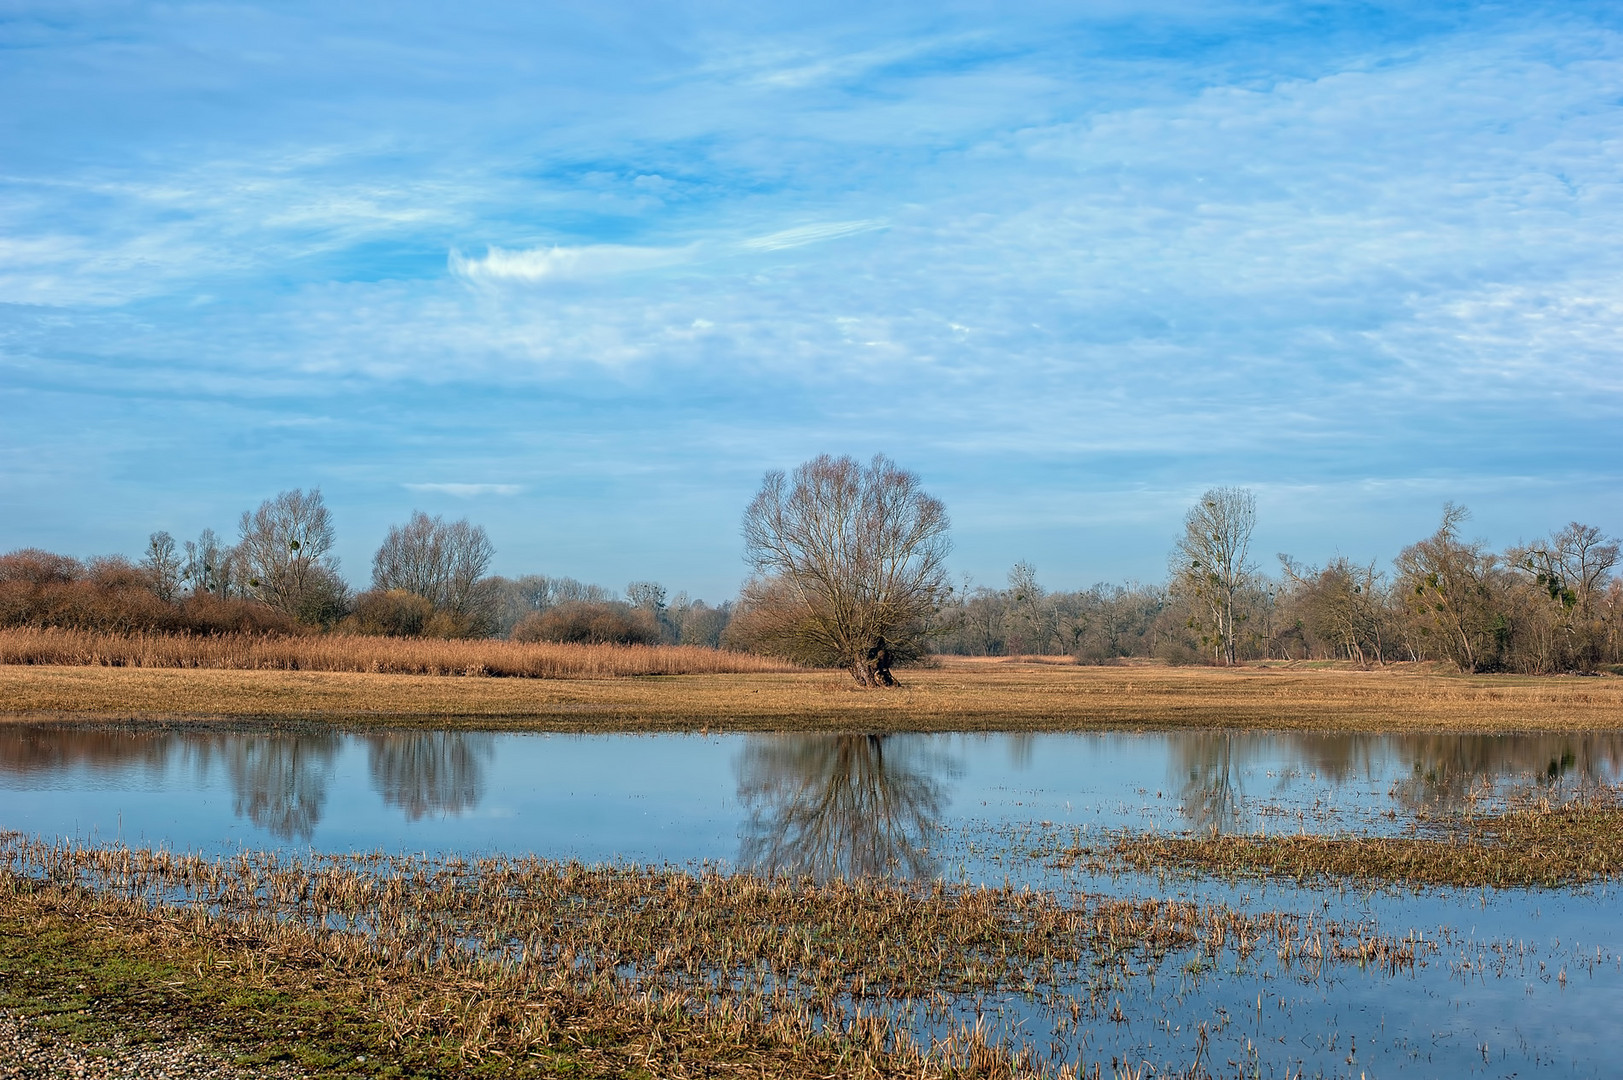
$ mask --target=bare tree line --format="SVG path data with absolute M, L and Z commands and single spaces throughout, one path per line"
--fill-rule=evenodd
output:
M 287 633 L 326 630 L 394 636 L 510 637 L 518 640 L 688 644 L 745 648 L 846 669 L 867 686 L 887 684 L 890 666 L 938 653 L 1067 656 L 1098 664 L 1134 659 L 1221 664 L 1263 660 L 1340 660 L 1366 666 L 1402 661 L 1444 661 L 1465 671 L 1586 672 L 1623 664 L 1623 594 L 1618 541 L 1576 521 L 1536 541 L 1496 551 L 1466 537 L 1467 510 L 1447 504 L 1435 532 L 1405 547 L 1389 565 L 1339 556 L 1320 567 L 1281 554 L 1271 572 L 1260 568 L 1252 549 L 1257 503 L 1244 488 L 1213 488 L 1188 509 L 1162 582 L 1102 583 L 1074 593 L 1045 591 L 1033 566 L 1016 562 L 1004 588 L 947 583 L 947 514 L 910 473 L 881 456 L 868 464 L 824 455 L 789 474 L 770 472 L 744 516 L 745 556 L 754 573 L 737 600 L 712 606 L 649 581 L 632 581 L 622 593 L 566 577 L 489 575 L 494 549 L 482 526 L 419 513 L 391 527 L 374 555 L 368 589 L 352 591 L 332 553 L 335 526 L 318 490 L 283 492 L 241 515 L 234 544 L 209 529 L 181 544 L 166 532 L 153 533 L 139 562 L 116 556 L 80 561 L 31 548 L 0 556 L 0 625 L 70 626 L 94 630 Z
M 1069 655 L 1093 664 L 1150 658 L 1177 663 L 1229 664 L 1260 660 L 1341 660 L 1365 666 L 1407 661 L 1443 661 L 1469 672 L 1557 673 L 1623 665 L 1623 577 L 1618 577 L 1619 543 L 1592 526 L 1573 522 L 1538 540 L 1495 552 L 1462 532 L 1470 514 L 1460 505 L 1446 505 L 1436 532 L 1405 547 L 1389 567 L 1339 556 L 1319 567 L 1279 554 L 1275 573 L 1267 573 L 1250 558 L 1256 500 L 1245 490 L 1221 488 L 1208 492 L 1189 512 L 1171 555 L 1165 583 L 1101 584 L 1080 592 L 1043 591 L 1031 566 L 1017 562 L 1002 590 L 966 584 L 933 614 L 930 631 L 939 652 L 973 655 Z
M 499 636 L 531 641 L 719 646 L 731 614 L 731 602 L 713 606 L 645 580 L 629 583 L 624 600 L 612 590 L 567 578 L 531 575 L 510 579 L 488 574 L 495 549 L 482 525 L 414 512 L 406 522 L 391 526 L 373 557 L 370 587 L 357 593 L 345 582 L 332 551 L 336 530 L 319 490 L 283 492 L 241 515 L 235 544 L 210 529 L 180 544 L 166 530 L 153 533 L 139 563 L 117 555 L 82 561 L 32 548 L 0 555 L 0 626 L 54 626 L 119 632 L 284 633 L 331 631 L 384 636 L 458 638 Z

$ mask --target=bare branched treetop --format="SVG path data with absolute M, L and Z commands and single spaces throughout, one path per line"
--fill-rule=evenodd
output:
M 330 554 L 334 541 L 334 529 L 319 490 L 292 489 L 266 500 L 253 512 L 244 511 L 239 523 L 240 542 L 235 553 L 242 563 L 251 592 L 278 609 L 299 618 L 320 621 L 321 608 L 341 606 L 344 587 L 337 575 L 337 560 Z
M 1221 487 L 1208 490 L 1186 514 L 1184 535 L 1177 541 L 1172 565 L 1174 585 L 1201 601 L 1208 620 L 1204 636 L 1222 662 L 1231 666 L 1237 662 L 1237 599 L 1257 571 L 1249 562 L 1249 546 L 1255 523 L 1255 497 L 1248 489 Z
M 943 503 L 922 491 L 918 477 L 879 454 L 866 467 L 852 458 L 823 455 L 798 467 L 790 478 L 780 471 L 769 472 L 744 517 L 746 557 L 758 576 L 745 590 L 739 634 L 760 647 L 807 662 L 847 667 L 862 685 L 892 685 L 891 664 L 922 652 L 925 618 L 949 591 L 944 562 L 950 550 L 949 523 Z
M 486 575 L 495 550 L 482 526 L 473 525 L 465 518 L 451 523 L 417 510 L 406 524 L 392 526 L 373 559 L 373 588 L 381 591 L 399 590 L 428 600 L 435 608 L 476 622 L 481 633 L 494 627 L 494 592 Z
M 1465 507 L 1447 502 L 1438 529 L 1429 537 L 1404 548 L 1396 560 L 1401 592 L 1423 634 L 1434 639 L 1436 648 L 1464 671 L 1492 670 L 1497 664 L 1497 629 L 1502 617 L 1492 602 L 1494 582 L 1501 571 L 1500 558 L 1479 541 L 1466 542 L 1459 533 L 1471 516 Z
M 1561 602 L 1577 619 L 1586 621 L 1592 618 L 1594 604 L 1612 568 L 1619 562 L 1620 544 L 1606 537 L 1598 528 L 1573 521 L 1545 540 L 1513 547 L 1509 553 L 1510 561 L 1519 569 L 1531 574 L 1538 585 L 1548 591 L 1552 599 Z

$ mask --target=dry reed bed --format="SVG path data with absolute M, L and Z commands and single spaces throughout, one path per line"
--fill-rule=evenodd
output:
M 123 635 L 74 630 L 21 628 L 0 630 L 0 664 L 369 673 L 441 676 L 481 676 L 562 679 L 601 679 L 628 676 L 781 672 L 797 670 L 794 666 L 749 654 L 691 646 L 642 646 L 530 643 L 486 639 L 472 640 L 409 639 L 337 634 L 300 636 L 135 634 Z
M 454 1045 L 465 1056 L 513 1059 L 653 1032 L 639 1047 L 651 1072 L 683 1047 L 659 1044 L 659 1033 L 698 1031 L 726 1046 L 764 1046 L 854 1075 L 979 1076 L 1076 1075 L 987 1028 L 985 1002 L 1022 994 L 1037 1002 L 1060 1038 L 1086 1021 L 1108 1017 L 1114 990 L 1175 954 L 1263 962 L 1311 979 L 1336 962 L 1407 971 L 1437 947 L 1413 937 L 1384 937 L 1373 928 L 1284 913 L 1246 913 L 1177 901 L 1092 899 L 1068 905 L 1050 895 L 1009 889 L 771 880 L 666 869 L 588 867 L 529 859 L 433 860 L 376 856 L 317 857 L 304 862 L 251 853 L 222 861 L 152 850 L 47 844 L 11 834 L 0 837 L 0 899 L 48 897 L 59 908 L 91 919 L 156 919 L 181 941 L 215 949 L 223 963 L 258 972 L 297 971 L 362 983 L 392 1043 Z
M 1120 867 L 1149 872 L 1172 870 L 1194 871 L 1231 879 L 1246 877 L 1291 879 L 1299 883 L 1337 879 L 1363 884 L 1481 888 L 1558 888 L 1623 878 L 1623 801 L 1616 790 L 1606 788 L 1581 801 L 1553 805 L 1547 800 L 1503 813 L 1459 820 L 1432 828 L 1431 835 L 1396 837 L 1302 835 L 1181 837 L 1123 832 L 1108 834 L 1096 843 L 1074 845 L 1058 853 L 1057 865 L 1101 869 Z

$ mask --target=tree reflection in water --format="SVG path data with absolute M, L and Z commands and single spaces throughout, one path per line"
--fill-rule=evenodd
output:
M 367 736 L 369 770 L 372 784 L 387 805 L 399 808 L 409 820 L 416 821 L 428 814 L 455 814 L 475 807 L 483 795 L 484 765 L 493 755 L 495 741 L 491 735 L 454 732 L 410 732 Z
M 937 874 L 938 859 L 930 850 L 931 834 L 940 819 L 944 793 L 934 774 L 953 768 L 946 755 L 928 753 L 906 737 L 828 735 L 750 737 L 737 762 L 738 795 L 750 815 L 741 845 L 740 866 L 768 876 L 809 876 L 823 881 L 842 877 L 931 878 Z
M 104 729 L 83 730 L 70 728 L 18 725 L 10 728 L 0 728 L 0 772 L 10 775 L 52 774 L 80 767 L 99 773 L 139 769 L 155 776 L 162 774 L 178 747 L 195 742 L 176 735 L 151 735 Z M 205 744 L 202 752 L 206 762 L 208 748 Z
M 1412 811 L 1459 813 L 1476 794 L 1501 790 L 1505 783 L 1533 784 L 1560 798 L 1576 795 L 1623 773 L 1623 735 L 1609 733 L 1500 736 L 1473 734 L 1394 735 L 1233 734 L 1202 732 L 1170 734 L 1170 772 L 1180 787 L 1180 810 L 1196 830 L 1234 831 L 1246 826 L 1247 798 L 1243 782 L 1245 771 L 1266 760 L 1284 758 L 1287 770 L 1309 772 L 1319 783 L 1337 786 L 1356 776 L 1372 777 L 1399 762 L 1410 762 L 1410 773 L 1394 782 L 1388 793 L 1398 807 Z
M 1553 734 L 1549 735 L 1490 736 L 1462 739 L 1445 735 L 1415 736 L 1399 740 L 1403 751 L 1397 756 L 1412 763 L 1410 775 L 1394 784 L 1391 793 L 1395 801 L 1410 809 L 1441 813 L 1463 812 L 1478 794 L 1492 794 L 1495 781 L 1513 777 L 1558 801 L 1586 793 L 1623 772 L 1623 736 L 1612 734 Z
M 1221 732 L 1173 736 L 1173 772 L 1183 778 L 1180 795 L 1180 806 L 1185 817 L 1198 831 L 1234 831 L 1242 819 L 1244 806 L 1244 793 L 1239 770 L 1246 757 L 1242 752 L 1237 762 L 1235 751 L 1235 737 Z
M 226 768 L 235 799 L 235 811 L 280 839 L 309 840 L 319 822 L 333 772 L 333 763 L 343 740 L 336 734 L 224 738 Z

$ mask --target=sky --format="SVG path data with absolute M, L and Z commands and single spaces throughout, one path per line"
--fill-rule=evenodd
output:
M 614 587 L 643 578 L 714 601 L 732 596 L 745 573 L 739 518 L 764 475 L 824 453 L 893 457 L 945 503 L 953 522 L 954 572 L 993 586 L 1021 559 L 1052 589 L 1162 576 L 1185 510 L 1210 486 L 1245 486 L 1257 495 L 1256 557 L 1386 559 L 1435 528 L 1445 500 L 1471 508 L 1470 534 L 1501 547 L 1578 520 L 1623 533 L 1623 9 L 1610 4 L 952 3 L 178 3 L 0 1 L 0 549 L 139 554 L 150 531 L 235 533 L 238 515 L 285 488 L 319 488 L 333 512 L 345 576 L 362 586 L 384 531 L 417 509 L 486 526 L 500 573 L 568 575 Z

